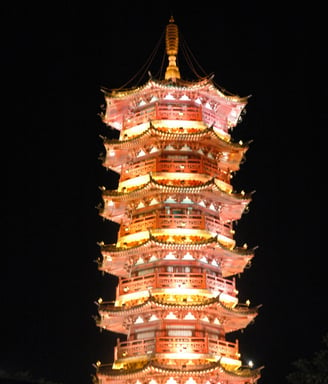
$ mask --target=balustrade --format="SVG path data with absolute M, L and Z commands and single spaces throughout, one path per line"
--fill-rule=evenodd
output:
M 233 238 L 232 228 L 232 224 L 223 224 L 220 220 L 220 219 L 213 216 L 206 216 L 205 219 L 205 226 L 208 231 L 215 232 L 228 238 Z
M 207 289 L 218 293 L 223 292 L 236 297 L 235 285 L 235 281 L 226 279 L 203 272 L 199 273 L 187 272 L 156 272 L 154 273 L 128 278 L 130 279 L 121 278 L 119 282 L 118 293 L 120 296 L 126 294 L 141 291 L 145 291 L 151 288 L 176 288 L 199 289 Z
M 149 104 L 144 108 L 133 112 L 133 115 L 124 117 L 123 129 L 128 129 L 140 124 L 146 123 L 152 120 L 177 120 L 198 121 L 202 121 L 202 111 L 201 107 L 192 104 L 176 102 L 162 102 L 164 103 Z
M 224 356 L 232 358 L 238 358 L 238 342 L 234 343 L 223 340 L 211 338 L 207 335 L 203 337 L 159 336 L 157 338 L 149 339 L 126 341 L 122 342 L 118 341 L 115 351 L 115 359 L 129 358 L 142 355 L 149 355 L 155 353 L 165 353 L 169 354 L 174 353 L 182 354 L 186 353 L 201 354 L 209 354 L 217 356 Z
M 144 161 L 141 161 L 137 163 L 133 164 L 128 164 L 122 168 L 120 181 L 123 181 L 137 177 L 141 175 L 146 175 L 153 172 L 156 172 L 156 160 L 155 158 Z
M 126 341 L 120 342 L 119 340 L 114 352 L 115 356 L 115 360 L 123 358 L 134 357 L 142 355 L 147 355 L 155 352 L 155 345 L 156 339 L 143 339 L 141 340 Z
M 144 216 L 133 218 L 129 224 L 121 225 L 119 233 L 120 237 L 135 233 L 157 228 L 167 229 L 172 228 L 178 228 L 206 230 L 217 233 L 229 238 L 233 237 L 231 224 L 223 224 L 218 217 L 201 214 L 173 214 L 161 212 L 152 212 Z
M 227 173 L 219 170 L 216 161 L 204 158 L 197 159 L 175 160 L 162 157 L 156 159 L 154 158 L 133 164 L 129 164 L 122 168 L 121 175 L 121 181 L 123 181 L 151 173 L 161 172 L 184 173 L 193 173 L 206 174 L 210 176 L 215 177 L 224 182 L 229 183 L 231 182 Z
M 175 159 L 159 158 L 158 163 L 156 170 L 158 172 L 173 172 L 196 173 L 207 174 L 214 177 L 221 177 L 223 182 L 227 180 L 226 172 L 224 173 L 218 169 L 217 161 L 204 158 L 190 158 L 185 160 L 183 159 Z
M 219 114 L 209 109 L 205 108 L 203 108 L 202 113 L 202 120 L 210 126 L 214 123 L 216 123 L 217 126 L 218 121 L 220 121 L 222 126 L 224 126 L 227 118 L 228 117 L 224 114 Z

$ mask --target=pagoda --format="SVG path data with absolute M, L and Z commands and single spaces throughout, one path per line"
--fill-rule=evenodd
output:
M 177 60 L 179 45 L 178 28 L 172 16 L 166 28 L 165 42 L 168 61 L 164 79 L 151 78 L 141 86 L 125 90 L 103 90 L 106 103 L 102 119 L 107 126 L 119 132 L 119 138 L 102 138 L 106 150 L 102 165 L 120 175 L 116 190 L 102 189 L 103 205 L 98 212 L 102 217 L 118 224 L 117 242 L 113 244 L 100 244 L 101 257 L 98 262 L 99 271 L 118 277 L 115 302 L 98 299 L 97 326 L 118 334 L 112 363 L 96 363 L 95 383 L 103 384 L 250 384 L 259 381 L 261 368 L 254 368 L 243 364 L 237 340 L 231 341 L 226 338 L 231 333 L 246 328 L 257 316 L 259 307 L 239 302 L 235 276 L 243 272 L 254 256 L 255 249 L 236 245 L 234 225 L 248 208 L 253 193 L 237 192 L 232 187 L 232 176 L 239 168 L 250 143 L 232 141 L 231 131 L 238 123 L 249 98 L 228 94 L 217 87 L 210 76 L 189 82 L 181 78 Z

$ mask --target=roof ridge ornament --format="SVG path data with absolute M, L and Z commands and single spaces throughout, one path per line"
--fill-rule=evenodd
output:
M 178 79 L 180 79 L 180 72 L 178 67 L 176 64 L 176 58 L 178 53 L 179 41 L 179 34 L 177 25 L 174 22 L 173 16 L 171 16 L 169 22 L 169 23 L 166 27 L 166 39 L 165 37 L 166 44 L 166 54 L 168 55 L 168 59 L 169 63 L 166 69 L 165 80 L 170 80 L 174 82 Z

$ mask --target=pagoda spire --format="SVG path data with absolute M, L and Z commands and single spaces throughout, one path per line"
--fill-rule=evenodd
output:
M 166 52 L 168 56 L 168 60 L 169 62 L 166 71 L 165 76 L 165 80 L 169 80 L 176 81 L 176 79 L 180 79 L 180 72 L 178 67 L 176 64 L 176 57 L 178 53 L 179 40 L 178 29 L 177 25 L 174 22 L 173 16 L 171 16 L 169 22 L 169 23 L 166 27 Z

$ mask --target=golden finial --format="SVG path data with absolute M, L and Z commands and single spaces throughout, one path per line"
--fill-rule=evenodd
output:
M 166 52 L 168 56 L 169 63 L 166 69 L 165 80 L 171 80 L 175 81 L 176 79 L 180 79 L 180 74 L 179 69 L 176 64 L 176 57 L 178 53 L 179 38 L 178 33 L 178 28 L 174 21 L 173 15 L 170 17 L 169 23 L 166 27 Z

